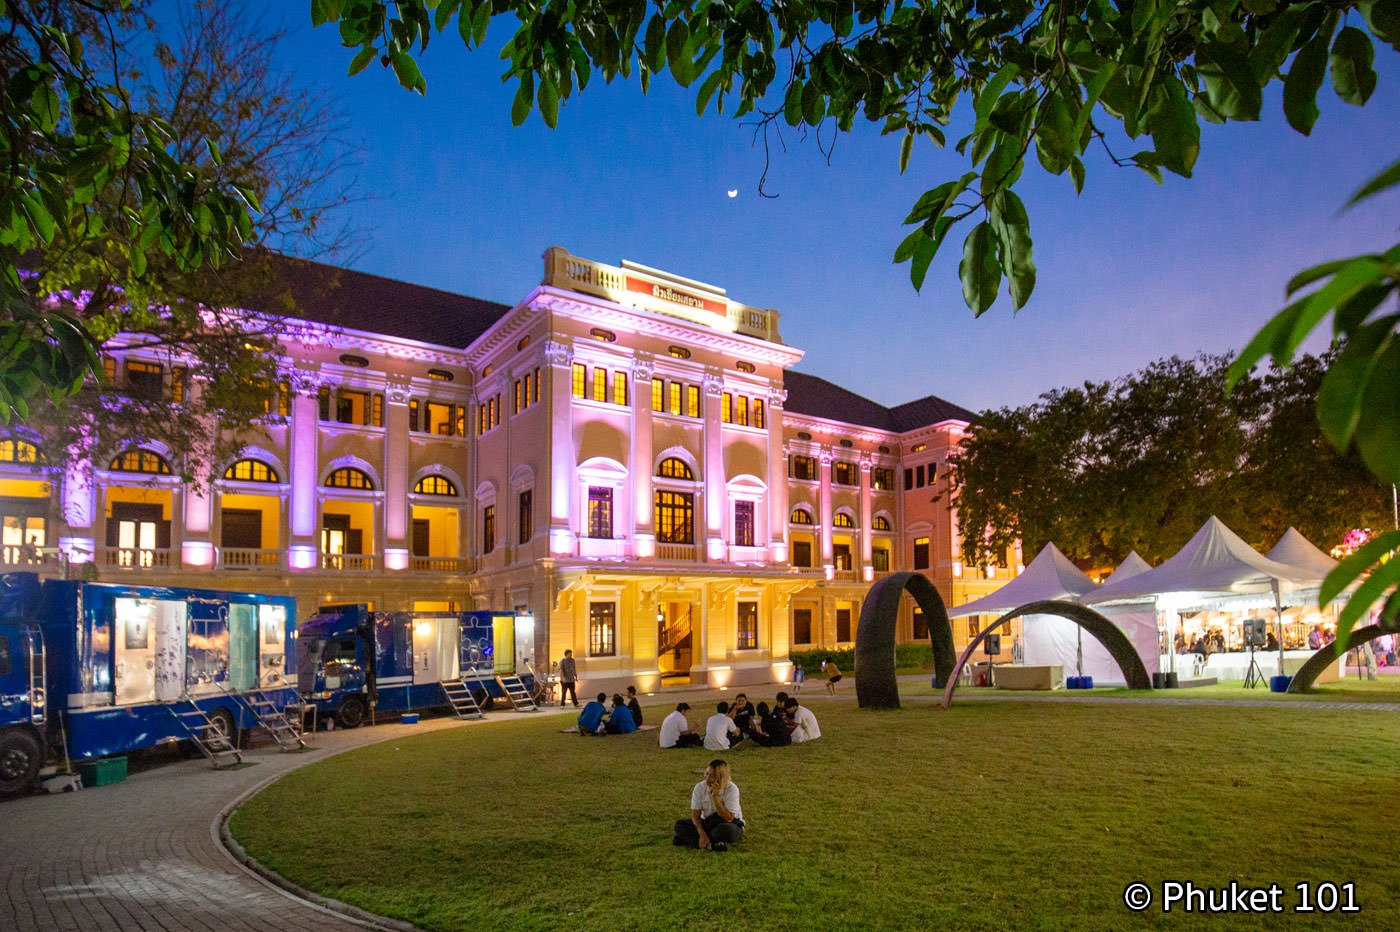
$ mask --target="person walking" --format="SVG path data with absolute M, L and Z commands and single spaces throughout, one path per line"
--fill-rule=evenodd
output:
M 576 668 L 576 663 L 571 650 L 565 650 L 563 659 L 559 663 L 559 674 L 561 686 L 561 696 L 560 707 L 564 707 L 566 699 L 572 698 L 573 705 L 577 708 L 579 704 L 576 692 L 577 673 Z

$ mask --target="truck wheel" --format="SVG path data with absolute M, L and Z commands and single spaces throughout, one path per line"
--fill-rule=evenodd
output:
M 25 730 L 12 730 L 0 734 L 0 796 L 8 796 L 26 791 L 36 779 L 43 761 L 42 749 L 36 738 Z
M 335 714 L 335 718 L 339 727 L 348 729 L 360 726 L 365 718 L 366 710 L 364 702 L 361 698 L 353 696 L 345 699 L 341 704 Z
M 237 747 L 238 737 L 238 729 L 232 712 L 223 706 L 212 710 L 207 714 L 212 726 L 212 731 L 219 733 L 227 739 L 231 747 Z

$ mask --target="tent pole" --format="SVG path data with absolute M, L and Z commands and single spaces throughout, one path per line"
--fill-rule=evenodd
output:
M 1285 675 L 1284 656 L 1284 633 L 1282 628 L 1281 611 L 1281 599 L 1278 579 L 1274 579 L 1272 585 L 1275 604 L 1276 620 L 1276 631 L 1278 639 L 1279 660 L 1278 669 L 1278 675 Z

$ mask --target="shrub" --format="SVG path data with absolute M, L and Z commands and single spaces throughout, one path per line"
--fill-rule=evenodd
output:
M 790 658 L 793 663 L 804 668 L 809 679 L 821 679 L 820 665 L 823 659 L 830 659 L 845 673 L 855 673 L 854 650 L 816 650 L 790 651 Z M 896 644 L 895 653 L 896 670 L 900 672 L 927 672 L 933 669 L 932 647 L 926 642 Z

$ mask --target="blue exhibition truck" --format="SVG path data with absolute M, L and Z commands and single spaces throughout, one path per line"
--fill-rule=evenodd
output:
M 530 662 L 535 646 L 533 616 L 495 611 L 448 612 L 371 612 L 365 604 L 325 606 L 298 627 L 296 642 L 296 676 L 302 702 L 315 705 L 321 717 L 332 716 L 341 727 L 357 727 L 373 712 L 400 712 L 449 704 L 444 685 L 470 690 L 477 706 L 488 706 L 491 700 L 514 702 L 521 691 L 532 697 L 538 689 Z
M 240 729 L 256 724 L 256 716 L 243 697 L 254 690 L 280 706 L 297 701 L 294 685 L 286 678 L 286 660 L 295 653 L 295 598 L 236 592 L 45 579 L 31 573 L 0 574 L 0 794 L 17 793 L 31 786 L 47 758 L 90 759 L 192 737 L 188 716 L 195 715 L 233 740 Z

